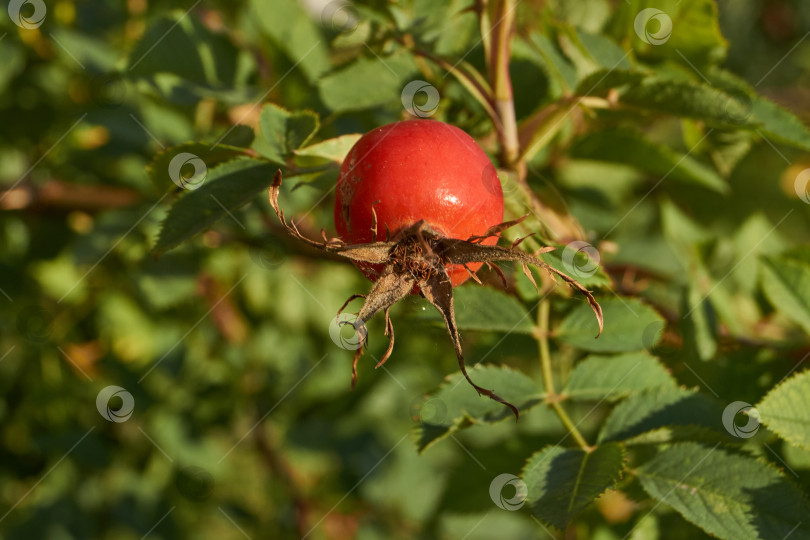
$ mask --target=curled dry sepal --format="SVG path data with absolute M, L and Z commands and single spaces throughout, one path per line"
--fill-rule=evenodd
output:
M 463 266 L 477 283 L 482 283 L 466 264 L 472 263 L 484 263 L 496 270 L 506 285 L 505 276 L 493 262 L 500 261 L 513 261 L 521 263 L 524 274 L 537 286 L 527 265 L 531 264 L 561 278 L 586 297 L 597 318 L 600 336 L 603 328 L 603 317 L 601 308 L 589 291 L 574 279 L 552 267 L 537 256 L 515 249 L 525 237 L 517 240 L 508 248 L 480 244 L 488 237 L 499 237 L 503 231 L 522 221 L 525 217 L 493 226 L 480 236 L 473 236 L 465 240 L 445 237 L 437 233 L 422 221 L 398 232 L 384 241 L 376 241 L 376 219 L 372 229 L 375 242 L 362 244 L 348 244 L 337 238 L 327 238 L 322 230 L 322 240 L 316 241 L 303 236 L 292 221 L 288 224 L 278 203 L 282 175 L 280 169 L 275 175 L 269 194 L 270 203 L 282 224 L 290 235 L 318 249 L 339 255 L 360 263 L 385 266 L 368 295 L 353 295 L 342 306 L 337 315 L 355 298 L 366 298 L 364 303 L 354 322 L 344 322 L 351 325 L 365 344 L 367 331 L 365 323 L 379 311 L 385 311 L 385 333 L 389 338 L 388 348 L 375 367 L 383 365 L 392 353 L 394 342 L 394 330 L 389 315 L 390 307 L 416 290 L 440 312 L 453 342 L 462 374 L 477 392 L 509 407 L 518 418 L 518 409 L 493 392 L 476 385 L 470 378 L 465 367 L 454 311 L 451 281 L 446 266 L 454 264 Z M 361 347 L 356 350 L 352 366 L 352 387 L 356 381 L 356 365 L 363 351 Z M 538 254 L 554 250 L 553 246 L 540 249 Z

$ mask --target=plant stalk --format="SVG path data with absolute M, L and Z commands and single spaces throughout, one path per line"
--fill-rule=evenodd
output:
M 503 163 L 510 168 L 515 168 L 520 151 L 517 125 L 514 107 L 513 92 L 509 70 L 511 54 L 511 44 L 514 31 L 515 17 L 515 0 L 498 0 L 495 6 L 495 14 L 496 20 L 492 21 L 492 34 L 493 34 L 490 65 L 491 84 L 494 96 L 495 107 L 503 129 L 499 132 Z
M 543 299 L 540 303 L 538 311 L 538 327 L 539 331 L 537 336 L 542 374 L 548 402 L 556 413 L 562 423 L 581 448 L 589 452 L 594 449 L 587 442 L 560 402 L 560 396 L 556 392 L 554 386 L 549 346 L 548 342 L 550 305 L 548 299 Z

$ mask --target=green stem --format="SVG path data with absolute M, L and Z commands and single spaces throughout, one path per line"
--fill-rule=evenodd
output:
M 593 449 L 587 442 L 559 401 L 560 396 L 555 392 L 548 339 L 549 329 L 549 314 L 550 306 L 548 300 L 544 299 L 540 303 L 538 313 L 538 341 L 541 366 L 545 389 L 547 394 L 547 400 L 565 427 L 581 448 L 589 452 Z
M 517 171 L 516 164 L 520 152 L 517 125 L 514 107 L 513 93 L 509 69 L 511 53 L 511 44 L 514 30 L 515 16 L 515 0 L 497 0 L 494 11 L 497 18 L 491 22 L 492 28 L 491 58 L 489 63 L 491 84 L 494 95 L 495 108 L 503 128 L 499 134 L 503 163 Z

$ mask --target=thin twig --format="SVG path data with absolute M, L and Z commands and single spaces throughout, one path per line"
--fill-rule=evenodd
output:
M 310 529 L 308 521 L 309 504 L 294 478 L 291 467 L 273 445 L 265 432 L 264 425 L 254 431 L 256 444 L 264 461 L 274 476 L 280 478 L 282 483 L 286 486 L 296 511 L 296 536 L 300 538 L 304 537 Z

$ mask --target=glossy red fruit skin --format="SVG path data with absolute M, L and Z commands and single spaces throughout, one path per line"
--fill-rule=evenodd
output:
M 472 137 L 457 127 L 435 120 L 418 119 L 392 123 L 373 130 L 361 137 L 348 153 L 341 167 L 337 183 L 334 216 L 337 232 L 344 241 L 351 244 L 372 242 L 372 203 L 377 217 L 377 241 L 385 241 L 386 226 L 392 235 L 422 219 L 433 229 L 447 237 L 465 239 L 473 235 L 481 235 L 490 227 L 503 222 L 503 195 L 500 181 L 490 160 Z M 470 278 L 462 266 L 452 264 L 448 269 L 453 285 L 457 286 Z M 359 268 L 372 282 L 377 279 L 383 266 L 359 264 Z M 482 243 L 494 245 L 498 238 L 492 237 Z M 481 267 L 479 263 L 467 265 L 474 271 Z

